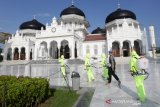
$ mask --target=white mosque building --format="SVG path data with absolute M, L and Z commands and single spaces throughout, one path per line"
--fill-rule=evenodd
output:
M 138 54 L 146 54 L 148 51 L 148 47 L 146 31 L 144 28 L 141 28 L 140 23 L 136 19 L 136 15 L 132 11 L 126 10 L 119 8 L 113 12 L 109 14 L 106 18 L 104 28 L 98 28 L 89 33 L 88 29 L 90 25 L 85 16 L 84 12 L 72 4 L 72 5 L 65 9 L 60 13 L 60 19 L 53 18 L 50 24 L 43 25 L 35 19 L 22 23 L 19 28 L 16 32 L 16 34 L 11 37 L 6 41 L 4 49 L 4 60 L 49 60 L 56 59 L 63 54 L 66 59 L 84 59 L 86 53 L 90 53 L 91 56 L 95 58 L 100 58 L 102 53 L 108 53 L 111 49 L 113 54 L 115 57 L 129 57 L 131 52 L 132 48 L 135 47 Z

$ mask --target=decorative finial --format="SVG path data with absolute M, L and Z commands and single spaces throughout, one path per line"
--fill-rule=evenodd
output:
M 36 19 L 36 15 L 33 15 L 33 18 Z
M 118 9 L 120 9 L 120 1 L 119 0 L 116 2 L 118 2 L 117 7 L 118 5 Z
M 74 5 L 74 0 L 72 0 L 72 5 Z

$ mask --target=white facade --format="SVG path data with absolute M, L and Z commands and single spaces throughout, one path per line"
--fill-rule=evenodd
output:
M 66 14 L 68 15 L 63 15 L 62 14 L 61 19 L 57 20 L 54 16 L 53 18 L 50 25 L 46 23 L 45 29 L 41 28 L 41 30 L 25 29 L 19 29 L 7 42 L 6 40 L 4 51 L 4 60 L 49 60 L 56 59 L 62 55 L 67 59 L 82 59 L 85 57 L 86 53 L 90 53 L 91 57 L 100 58 L 102 53 L 104 53 L 108 54 L 108 51 L 112 50 L 114 56 L 119 57 L 126 57 L 130 56 L 130 53 L 134 45 L 134 47 L 136 47 L 138 53 L 141 54 L 146 54 L 147 50 L 147 46 L 148 44 L 146 43 L 147 39 L 146 32 L 145 30 L 141 29 L 139 22 L 131 18 L 117 19 L 110 22 L 105 25 L 105 30 L 106 32 L 105 39 L 97 40 L 95 39 L 91 41 L 89 40 L 85 40 L 86 37 L 90 35 L 87 29 L 90 25 L 89 24 L 86 20 L 84 16 L 79 15 L 75 14 Z
M 97 58 L 101 58 L 102 53 L 105 53 L 106 51 L 106 40 L 100 40 L 98 41 L 85 41 L 83 44 L 83 57 L 85 57 L 86 53 L 88 53 L 92 56 L 90 57 Z
M 136 50 L 140 53 L 138 54 L 145 54 L 146 52 L 146 41 L 147 37 L 146 36 L 145 31 L 140 28 L 139 22 L 130 18 L 125 18 L 127 19 L 118 19 L 113 21 L 106 24 L 106 31 L 107 41 L 108 47 L 107 47 L 109 51 L 112 50 L 113 54 L 118 57 L 122 56 L 130 56 L 130 53 L 133 47 L 135 46 L 139 49 Z

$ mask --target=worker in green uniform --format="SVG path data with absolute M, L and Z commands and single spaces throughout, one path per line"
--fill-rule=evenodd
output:
M 63 76 L 66 76 L 65 68 L 64 55 L 60 55 L 62 56 L 59 58 L 59 62 L 61 66 L 60 68 Z
M 99 66 L 103 68 L 103 73 L 102 77 L 106 80 L 107 80 L 109 76 L 108 75 L 108 69 L 106 61 L 106 55 L 104 53 L 101 55 L 102 61 L 101 62 L 101 66 Z
M 136 52 L 134 49 L 131 53 L 130 66 L 131 75 L 133 76 L 135 83 L 135 84 L 137 91 L 139 99 L 138 97 L 138 99 L 142 102 L 146 101 L 145 100 L 146 95 L 144 87 L 144 82 L 143 84 L 144 80 L 144 77 L 145 79 L 144 75 L 140 75 L 138 72 L 138 68 L 137 61 L 140 57 L 141 58 Z
M 91 54 L 87 53 L 85 59 L 85 70 L 86 68 L 88 78 L 88 82 L 90 82 L 95 79 L 93 73 L 93 68 L 90 62 L 90 55 Z

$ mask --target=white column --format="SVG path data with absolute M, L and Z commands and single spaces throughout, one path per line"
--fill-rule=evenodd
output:
M 13 60 L 13 49 L 11 52 L 11 60 Z
M 50 56 L 50 43 L 47 42 L 47 47 L 48 51 L 47 58 L 48 59 L 52 58 Z
M 120 25 L 116 24 L 117 28 L 117 32 L 119 32 L 119 26 Z
M 18 60 L 20 60 L 20 58 L 21 48 L 19 47 L 18 46 L 19 58 Z
M 131 41 L 131 52 L 132 52 L 134 45 L 134 41 Z
M 26 54 L 26 59 L 24 60 L 29 60 L 30 52 L 30 50 L 28 46 L 26 48 L 25 46 Z
M 58 59 L 60 56 L 60 52 L 61 42 L 57 42 L 58 52 Z
M 73 39 L 72 38 L 72 42 L 70 42 L 69 47 L 71 51 L 70 52 L 71 56 L 70 59 L 75 59 L 75 55 L 74 57 L 75 51 L 74 53 L 75 43 Z
M 80 58 L 81 53 L 80 55 L 81 52 L 81 49 L 83 49 L 79 46 L 83 46 L 79 44 L 81 43 L 78 41 L 77 42 L 77 48 L 76 46 L 77 50 L 77 58 Z
M 141 32 L 140 25 L 138 25 L 138 32 Z
M 123 57 L 123 51 L 122 46 L 123 48 L 123 43 L 121 41 L 119 45 L 120 49 L 120 57 Z
M 7 48 L 4 48 L 4 52 L 3 50 L 4 54 L 4 61 L 8 60 L 7 59 Z
M 132 28 L 134 28 L 134 23 L 132 21 Z
M 37 52 L 38 54 L 37 50 L 38 52 L 38 47 L 36 43 L 35 42 L 34 54 L 34 60 L 37 60 L 38 55 Z
M 150 38 L 151 42 L 150 40 L 151 44 L 152 52 L 154 59 L 156 56 L 156 52 L 155 54 L 156 49 L 155 51 L 156 46 L 155 39 L 154 26 L 150 26 L 149 28 Z
M 12 52 L 11 56 L 11 60 L 14 60 L 14 48 L 12 48 L 12 50 L 11 54 Z

